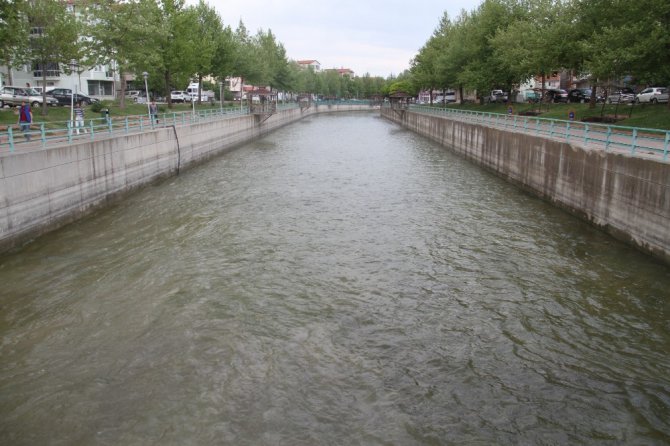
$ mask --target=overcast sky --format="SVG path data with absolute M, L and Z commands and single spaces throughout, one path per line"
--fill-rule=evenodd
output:
M 225 24 L 235 29 L 241 18 L 250 33 L 255 34 L 258 29 L 271 30 L 286 49 L 288 57 L 294 60 L 313 59 L 318 60 L 323 68 L 350 68 L 358 75 L 368 73 L 385 77 L 391 74 L 397 75 L 409 67 L 409 61 L 432 34 L 445 10 L 453 20 L 464 9 L 469 11 L 478 7 L 482 0 L 272 0 L 205 0 L 218 11 Z M 189 0 L 188 4 L 194 4 L 198 0 Z

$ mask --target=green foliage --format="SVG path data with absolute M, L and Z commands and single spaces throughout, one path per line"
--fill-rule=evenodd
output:
M 632 76 L 638 84 L 668 85 L 670 80 L 670 3 L 666 0 L 637 0 L 633 2 L 618 0 L 484 0 L 476 10 L 463 13 L 453 22 L 444 14 L 438 27 L 412 61 L 411 73 L 415 83 L 422 88 L 464 87 L 470 90 L 487 91 L 495 87 L 508 90 L 532 77 L 564 69 L 579 74 L 587 74 L 603 83 L 608 80 Z
M 95 102 L 90 105 L 90 110 L 93 112 L 98 113 L 102 111 L 104 109 L 108 109 L 115 103 L 112 101 L 98 101 L 100 102 Z
M 80 27 L 74 15 L 67 11 L 64 3 L 54 0 L 33 0 L 26 10 L 29 26 L 36 32 L 31 35 L 26 49 L 30 59 L 42 67 L 43 79 L 43 84 L 46 85 L 47 68 L 51 66 L 68 65 L 71 59 L 77 60 L 78 50 L 77 43 Z M 45 100 L 42 109 L 42 114 L 46 116 L 48 108 Z

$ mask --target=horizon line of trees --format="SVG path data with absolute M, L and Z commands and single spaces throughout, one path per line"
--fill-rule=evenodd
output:
M 411 92 L 421 89 L 458 89 L 462 99 L 464 90 L 485 92 L 498 88 L 509 91 L 535 76 L 544 79 L 549 73 L 565 70 L 589 78 L 592 87 L 604 86 L 628 76 L 638 85 L 659 86 L 670 85 L 670 1 L 661 0 L 484 0 L 480 6 L 470 12 L 463 10 L 454 21 L 445 12 L 433 33 L 411 62 L 411 67 L 393 87 Z M 595 87 L 591 103 L 595 106 Z
M 327 96 L 364 98 L 381 92 L 387 84 L 387 79 L 367 74 L 350 78 L 327 70 L 318 73 L 300 68 L 297 63 L 288 59 L 283 45 L 270 30 L 259 29 L 255 35 L 250 34 L 242 21 L 233 29 L 224 23 L 215 9 L 203 0 L 189 7 L 184 0 L 78 0 L 69 4 L 59 0 L 0 0 L 0 63 L 10 68 L 26 64 L 43 68 L 43 85 L 46 85 L 47 67 L 61 67 L 70 72 L 70 60 L 78 61 L 76 71 L 80 72 L 102 65 L 111 67 L 121 77 L 120 100 L 123 108 L 127 86 L 124 74 L 129 73 L 143 80 L 141 73 L 147 72 L 150 91 L 164 93 L 170 105 L 170 91 L 195 79 L 202 86 L 204 78 L 213 77 L 220 81 L 230 76 L 243 78 L 245 84 L 269 86 L 278 91 L 318 94 Z M 48 113 L 45 105 L 43 114 Z

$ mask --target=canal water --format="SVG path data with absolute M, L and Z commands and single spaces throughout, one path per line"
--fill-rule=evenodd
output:
M 122 202 L 24 246 L 21 251 L 0 257 L 0 445 L 581 445 L 661 445 L 670 443 L 670 270 L 578 220 L 521 191 L 433 143 L 368 113 L 316 116 L 277 131 L 253 143 L 142 190 Z

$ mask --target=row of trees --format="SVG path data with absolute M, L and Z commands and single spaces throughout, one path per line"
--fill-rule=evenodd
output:
M 340 97 L 365 97 L 380 92 L 386 83 L 384 79 L 367 75 L 350 79 L 329 71 L 318 73 L 302 69 L 287 58 L 285 49 L 270 30 L 250 34 L 241 20 L 236 29 L 225 26 L 215 9 L 202 0 L 197 5 L 187 6 L 183 0 L 77 0 L 68 4 L 58 0 L 0 0 L 0 59 L 6 67 L 37 64 L 43 69 L 45 86 L 48 67 L 60 67 L 68 70 L 70 60 L 76 60 L 81 71 L 102 65 L 112 67 L 118 74 L 147 72 L 151 91 L 163 92 L 170 101 L 169 90 L 180 89 L 192 79 L 202 79 L 210 76 L 220 80 L 228 76 L 242 77 L 247 84 L 268 86 L 281 91 L 304 92 Z M 122 80 L 121 91 L 122 107 L 127 85 Z
M 486 0 L 477 9 L 470 12 L 464 11 L 453 21 L 445 13 L 434 32 L 411 63 L 410 77 L 414 87 L 436 89 L 447 88 L 483 91 L 499 88 L 509 91 L 530 78 L 564 70 L 589 77 L 593 86 L 603 86 L 626 77 L 632 79 L 636 85 L 670 85 L 670 1 L 662 0 Z

